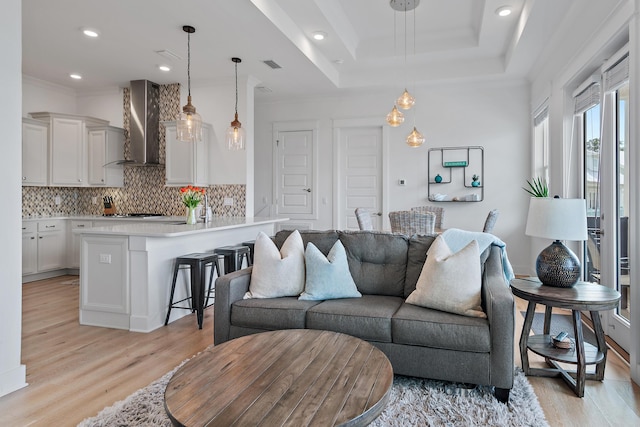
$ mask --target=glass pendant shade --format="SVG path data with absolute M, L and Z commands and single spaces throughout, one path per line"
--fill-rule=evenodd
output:
M 417 130 L 415 126 L 414 125 L 413 131 L 407 136 L 406 141 L 407 145 L 411 147 L 418 147 L 420 146 L 424 143 L 425 139 L 423 135 L 418 131 Z
M 415 98 L 408 92 L 406 88 L 405 89 L 402 95 L 398 98 L 396 102 L 399 107 L 405 110 L 407 110 L 411 108 L 415 103 Z
M 229 150 L 241 150 L 245 149 L 245 132 L 238 120 L 238 116 L 236 112 L 235 116 L 235 120 L 231 122 L 230 127 L 228 127 L 226 133 L 226 137 L 227 145 Z
M 404 121 L 404 114 L 398 110 L 396 106 L 394 104 L 392 111 L 386 116 L 386 120 L 389 125 L 393 127 L 397 127 L 401 125 Z
M 176 125 L 177 139 L 184 142 L 197 142 L 202 140 L 202 118 L 196 111 L 195 107 L 191 103 L 191 96 L 188 96 L 188 103 L 183 107 L 183 111 L 177 117 Z
M 191 26 L 185 25 L 182 30 L 187 33 L 188 43 L 187 70 L 188 93 L 187 102 L 182 111 L 176 118 L 176 124 L 177 140 L 185 142 L 197 142 L 202 140 L 202 117 L 196 112 L 196 108 L 192 105 L 192 101 L 190 89 L 190 35 L 195 32 L 195 28 Z

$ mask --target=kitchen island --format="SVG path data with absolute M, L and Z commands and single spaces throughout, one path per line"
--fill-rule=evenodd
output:
M 221 246 L 239 244 L 244 241 L 254 240 L 260 231 L 273 236 L 276 223 L 287 221 L 287 218 L 271 218 L 219 217 L 210 222 L 186 225 L 183 217 L 176 217 L 174 221 L 157 221 L 95 227 L 75 231 L 81 235 L 80 262 L 80 324 L 107 327 L 140 332 L 148 332 L 163 326 L 168 306 L 175 258 L 189 253 L 210 251 Z M 179 300 L 189 295 L 188 271 L 178 275 L 174 300 Z M 172 310 L 170 322 L 189 314 L 190 310 Z

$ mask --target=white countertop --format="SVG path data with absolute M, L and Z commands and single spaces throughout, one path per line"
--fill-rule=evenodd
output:
M 170 217 L 165 216 L 141 219 L 131 218 L 118 218 L 116 219 L 127 220 L 127 223 L 96 227 L 74 230 L 73 232 L 79 234 L 104 235 L 135 236 L 160 237 L 169 237 L 182 236 L 250 226 L 264 224 L 288 221 L 288 218 L 265 217 L 255 217 L 251 218 L 243 217 L 215 217 L 211 222 L 205 223 L 198 223 L 194 225 L 186 225 L 184 216 L 178 216 Z M 98 220 L 107 217 L 93 217 L 92 219 Z

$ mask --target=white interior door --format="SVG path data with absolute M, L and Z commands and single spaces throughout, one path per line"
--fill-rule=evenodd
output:
M 315 211 L 314 206 L 314 143 L 312 130 L 296 130 L 294 131 L 278 131 L 276 138 L 276 166 L 275 170 L 276 180 L 276 198 L 277 214 L 297 218 L 309 218 L 313 216 Z
M 382 230 L 382 130 L 380 126 L 364 126 L 360 127 L 341 128 L 339 132 L 339 151 L 337 156 L 339 164 L 339 192 L 340 196 L 339 209 L 339 221 L 338 228 L 351 229 L 359 229 L 355 214 L 355 209 L 359 207 L 369 209 L 374 213 L 373 217 L 374 229 Z

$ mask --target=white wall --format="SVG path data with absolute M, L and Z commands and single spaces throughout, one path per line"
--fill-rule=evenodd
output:
M 53 112 L 69 114 L 77 114 L 77 107 L 76 92 L 72 89 L 30 77 L 31 76 L 22 76 L 22 117 L 28 117 L 28 113 L 48 111 Z
M 423 204 L 437 204 L 446 208 L 445 227 L 481 230 L 488 211 L 497 207 L 501 213 L 494 232 L 507 243 L 509 256 L 516 272 L 530 273 L 530 252 L 524 232 L 528 202 L 527 194 L 521 188 L 529 176 L 530 154 L 530 129 L 529 86 L 522 82 L 485 82 L 481 83 L 432 86 L 418 88 L 413 92 L 416 97 L 416 126 L 426 137 L 426 143 L 420 148 L 410 148 L 403 141 L 413 126 L 413 113 L 409 110 L 405 124 L 389 131 L 389 210 L 400 210 Z M 273 144 L 272 127 L 274 122 L 317 120 L 319 124 L 319 167 L 318 200 L 327 199 L 329 203 L 319 205 L 319 219 L 314 222 L 314 228 L 321 229 L 335 228 L 332 222 L 333 159 L 332 120 L 337 119 L 380 117 L 381 125 L 401 90 L 396 93 L 382 90 L 378 93 L 363 93 L 336 98 L 321 98 L 287 102 L 267 103 L 256 101 L 255 134 L 255 212 L 266 212 L 272 201 L 272 168 Z M 482 179 L 485 189 L 484 201 L 469 203 L 436 203 L 427 201 L 427 154 L 429 148 L 468 145 L 484 146 L 485 175 Z M 396 181 L 401 178 L 406 179 L 407 185 L 400 188 Z
M 21 0 L 5 0 L 0 15 L 0 48 L 3 52 L 3 64 L 0 68 L 0 79 L 3 83 L 3 101 L 0 105 L 0 126 L 3 130 L 3 152 L 0 158 L 0 180 L 3 184 L 0 193 L 4 205 L 0 212 L 0 221 L 3 225 L 3 243 L 0 247 L 0 325 L 0 397 L 26 385 L 26 366 L 21 364 L 21 336 L 22 298 L 21 275 L 21 109 L 22 102 L 21 85 L 21 43 L 15 41 L 21 40 Z

